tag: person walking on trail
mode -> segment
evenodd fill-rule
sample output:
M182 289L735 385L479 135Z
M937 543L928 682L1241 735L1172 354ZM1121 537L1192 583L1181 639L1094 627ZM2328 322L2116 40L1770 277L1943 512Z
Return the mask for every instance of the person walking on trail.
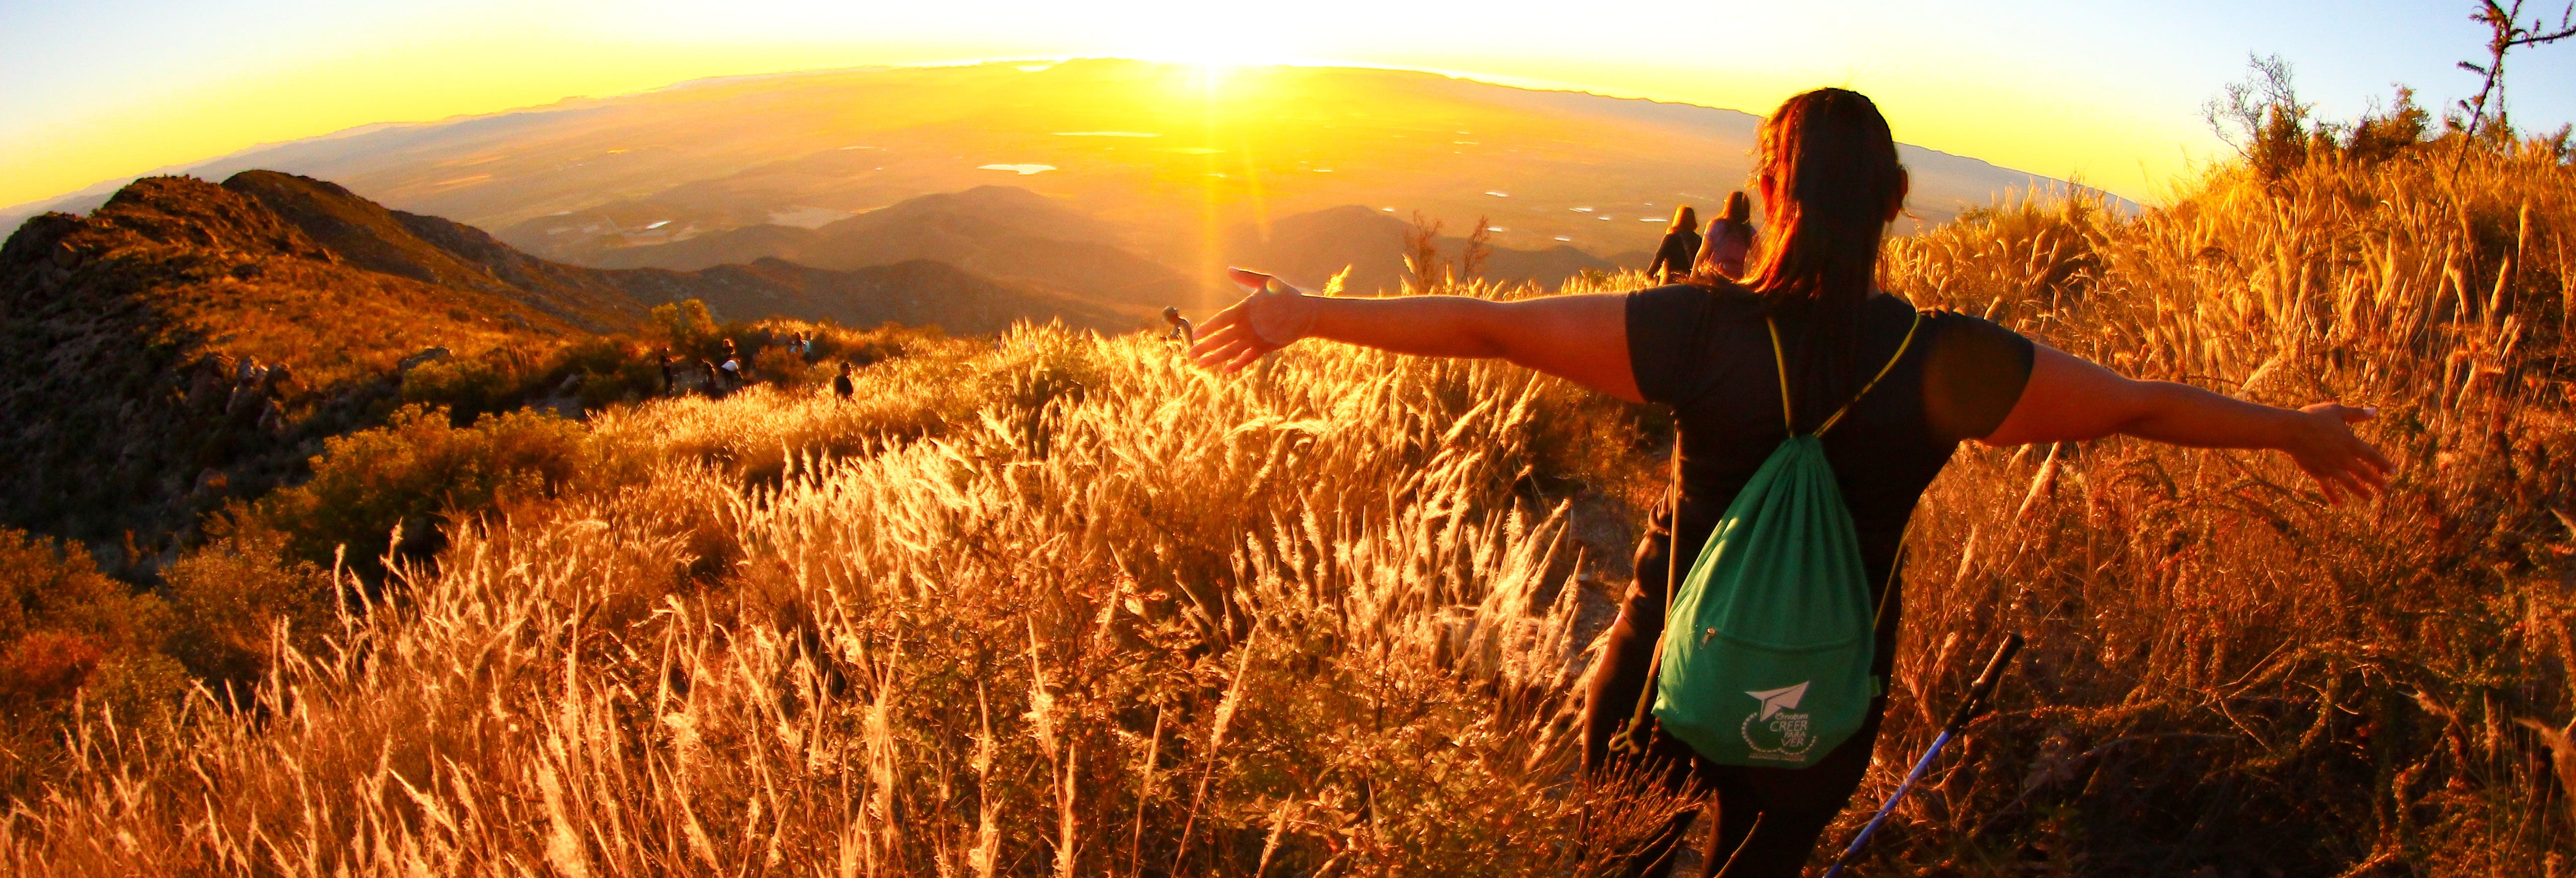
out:
M833 391L840 401L847 402L853 400L855 391L852 377L853 365L845 361L839 365L838 373L833 382Z
M1750 220L1749 200L1741 190L1731 193L1723 213L1712 221L1693 262L1694 272L1713 272L1727 279L1743 277L1745 263L1754 242L1754 229Z
M1698 225L1694 208L1688 204L1676 207L1672 221L1645 273L1660 283L1670 284L1692 273L1695 260L1702 248L1702 235L1697 231Z
M1165 340L1179 340L1185 347L1195 343L1195 330L1190 321L1183 317L1180 310L1175 306L1167 306L1161 314L1170 327L1161 338Z
M1665 732L1661 722L1633 722L1664 625L1669 578L1691 568L1718 521L1772 451L1796 436L1815 436L1845 504L1875 617L1871 674L1882 685L1893 660L1904 602L1894 577L1905 526L1923 492L1963 440L2003 446L2126 435L2184 446L2281 450L2318 483L2327 502L2369 497L2385 485L2391 463L2350 428L2374 413L2328 401L2296 410L2259 405L2182 384L2134 380L1971 315L1917 308L1873 285L1886 227L1901 213L1909 182L1882 114L1861 94L1829 87L1789 98L1761 127L1754 180L1770 223L1743 278L1703 270L1678 283L1628 293L1546 296L1506 302L1450 295L1365 299L1312 296L1258 272L1237 271L1236 280L1256 291L1210 319L1192 352L1201 365L1229 373L1302 338L1324 339L1413 355L1505 359L1628 401L1669 404L1677 422L1674 492L1653 514L1635 557L1638 572L1585 685L1584 767L1591 777L1636 768L1675 792L1710 796L1715 829L1704 875L1795 875L1863 777L1887 702L1869 697L1859 729L1801 769L1720 764ZM1629 875L1666 872L1689 815L1684 814L1626 865Z

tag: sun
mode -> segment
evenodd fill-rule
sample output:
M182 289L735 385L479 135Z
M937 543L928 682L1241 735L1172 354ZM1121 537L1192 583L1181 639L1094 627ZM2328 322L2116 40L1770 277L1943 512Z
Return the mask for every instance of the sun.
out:
M1198 83L1210 91L1216 91L1241 68L1288 63L1293 60L1272 33L1266 32L1270 15L1254 8L1208 4L1173 9L1148 21L1129 21L1112 48L1117 55L1143 60L1186 65L1196 69Z

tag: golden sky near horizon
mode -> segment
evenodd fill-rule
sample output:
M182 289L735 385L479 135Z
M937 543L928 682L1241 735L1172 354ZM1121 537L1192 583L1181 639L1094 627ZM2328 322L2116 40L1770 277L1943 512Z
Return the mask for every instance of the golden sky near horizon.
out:
M1868 92L1887 112L1900 140L2051 177L2075 177L2129 197L2153 202L2181 175L2224 150L2200 119L2199 104L2240 75L2248 51L2278 52L2298 66L2306 92L2327 116L2351 115L2404 80L2440 104L2470 85L2449 64L2476 51L2478 33L2462 9L2394 2L2253 5L2181 2L2152 9L2015 2L1947 6L1854 0L1796 4L1601 2L1403 9L1328 0L1277 8L1182 2L877 4L746 0L733 3L433 0L383 10L299 0L214 4L165 0L107 0L17 11L0 51L0 206L48 198L105 180L370 123L431 120L648 89L688 79L792 70L1015 58L1118 56L1211 63L1335 63L1430 69L1510 84L1575 89L1762 112L1797 90L1832 84ZM2574 117L2570 96L2540 85L2572 69L2562 53L2517 61L2517 119Z

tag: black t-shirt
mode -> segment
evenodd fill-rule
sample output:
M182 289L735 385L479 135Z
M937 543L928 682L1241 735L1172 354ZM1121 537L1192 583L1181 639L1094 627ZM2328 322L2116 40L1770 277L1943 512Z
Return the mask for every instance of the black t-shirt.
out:
M1658 250L1647 269L1648 274L1655 275L1668 268L1676 273L1687 274L1693 270L1696 257L1702 245L1701 235L1692 229L1675 229L1667 232L1659 245Z
M1902 596L1881 594L1891 578L1904 528L1922 493L1963 440L1989 435L2011 411L2026 384L2036 351L2030 340L1990 322L1954 312L1924 311L1911 343L1884 378L1823 435L1822 443L1853 521L1880 615L1875 673L1886 674L1892 659ZM1630 293L1625 313L1632 370L1643 398L1673 407L1681 435L1680 570L1689 569L1716 522L1760 465L1790 433L1784 421L1779 372L1758 298L1739 287L1675 284ZM1858 330L1857 356L1840 371L1848 385L1836 398L1798 389L1809 352L1799 349L1800 328L1783 319L1779 327L1802 432L1810 432L1895 355L1917 313L1908 302L1880 293L1867 300ZM1641 632L1661 631L1672 511L1659 508L1637 553L1637 582L1624 606Z

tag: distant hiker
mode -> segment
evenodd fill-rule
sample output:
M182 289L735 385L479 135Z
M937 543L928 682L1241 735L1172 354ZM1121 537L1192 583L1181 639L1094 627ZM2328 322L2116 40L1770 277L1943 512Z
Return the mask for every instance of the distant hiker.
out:
M845 402L853 400L855 391L852 375L853 367L851 363L844 361L839 366L838 373L833 382L833 391L840 400Z
M660 350L658 357L658 368L663 381L662 395L667 396L674 395L676 389L676 376L675 359L670 349L666 347Z
M1750 220L1749 201L1743 191L1731 192L1723 214L1711 222L1693 264L1695 271L1714 272L1727 278L1743 277L1745 263L1754 242L1754 230Z
M744 370L739 358L728 357L719 367L724 374L726 390L738 389L745 384Z
M1194 328L1190 321L1184 318L1177 307L1167 306L1161 314L1170 326L1169 330L1161 337L1165 340L1179 340L1185 345L1195 344Z
M2392 465L2350 428L2374 413L2329 402L2292 410L2244 402L2184 384L2133 380L1965 313L1922 310L1873 286L1886 226L1902 212L1909 181L1884 118L1865 96L1829 87L1793 96L1762 124L1754 174L1770 226L1742 279L1710 271L1648 290L1499 301L1457 296L1319 297L1250 271L1235 278L1257 291L1215 316L1192 351L1201 365L1231 372L1302 338L1320 338L1412 355L1503 358L1628 401L1670 404L1677 423L1673 483L1636 552L1635 579L1586 681L1583 764L1590 778L1634 768L1675 792L1708 791L1714 824L1706 874L1795 876L1867 770L1887 698L1867 694L1887 682L1903 613L1897 550L1922 494L1964 440L1999 446L2083 440L2118 434L2194 447L2283 450L2321 486L2328 502L2377 493ZM1689 658L1764 644L1714 634L1810 624L1820 612L1860 624L1834 651L1868 657L1825 674L1724 690L1686 686L1708 667ZM1802 548L1840 554L1814 610L1729 616L1701 603L1708 587L1775 597L1798 582L1764 574L1763 560ZM1662 874L1691 815L1680 815L1624 868L1629 875ZM1710 565L1742 574L1720 584L1691 572L1715 534L1768 555L1714 554ZM1807 735L1832 707L1854 723L1825 745ZM1806 485L1839 485L1846 491L1779 491L1774 460ZM1688 637L1663 641L1667 609L1688 615ZM1760 534L1771 525L1801 534L1800 546L1767 545ZM1759 518L1778 502L1825 518ZM1748 662L1720 670L1751 677L1769 666ZM1739 494L1758 502L1732 511Z
M722 359L727 360L733 360L738 358L738 353L736 343L733 338L722 339Z
M285 413L277 399L273 397L264 397L260 403L254 425L259 431L273 435L282 435L287 425Z
M1693 261L1701 248L1701 238L1694 208L1686 204L1677 207L1672 220L1647 270L1647 274L1661 283L1671 283L1691 273Z
M721 382L721 372L713 362L702 359L697 363L703 374L703 385L705 390L710 397L722 397L724 389Z

